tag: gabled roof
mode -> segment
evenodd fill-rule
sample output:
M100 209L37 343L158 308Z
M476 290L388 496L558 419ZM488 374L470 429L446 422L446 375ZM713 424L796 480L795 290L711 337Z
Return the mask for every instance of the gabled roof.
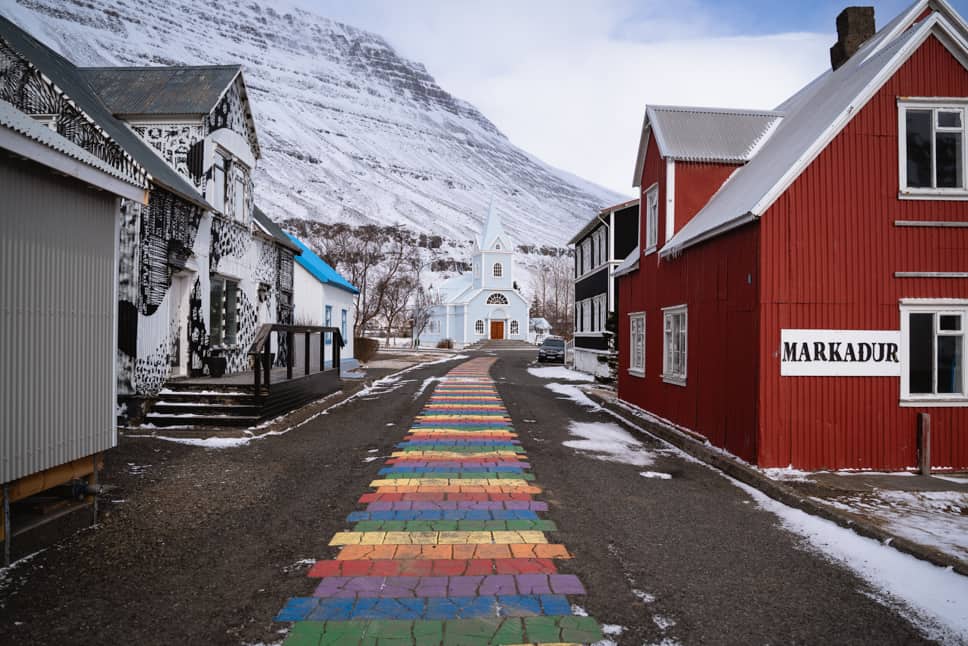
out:
M126 175L106 162L68 140L50 128L25 114L6 101L0 99L0 125L10 129L36 142L44 145L73 159L122 181L137 186L136 180Z
M293 251L297 255L302 254L302 249L290 240L289 236L256 205L253 212L253 219L258 229L279 244Z
M241 71L241 65L221 66L112 67L83 67L78 69L108 108L116 115L181 115L202 116L210 113Z
M674 254L685 248L760 217L820 153L851 119L929 36L935 36L964 63L968 63L968 26L944 0L919 0L876 34L838 69L826 72L780 106L784 115L772 135L760 145L749 162L735 171L703 208L662 249L663 255ZM927 8L935 9L931 14L917 21Z
M204 209L213 210L196 189L135 133L111 113L72 63L35 39L8 19L0 16L0 37L16 52L47 77L95 124L112 140L122 148L147 174L151 182Z
M104 67L84 67L78 69L112 113L123 118L142 116L165 116L202 117L211 113L228 90L242 75L242 65L232 65L192 66ZM243 79L242 92L245 103L245 116L250 128L255 156L260 157L260 150L253 116L250 109Z
M637 198L617 204L603 208L584 225L566 244L569 245L575 244L589 233L599 226L605 226L605 223L599 218L611 212L618 211L633 206L638 206L640 199Z
M651 129L662 158L698 162L745 163L752 157L758 142L774 128L782 117L782 113L773 111L676 106L647 106L645 127ZM641 148L638 155L644 159L645 149ZM643 136L643 143L647 141Z
M348 281L300 240L290 234L286 234L289 239L301 250L301 254L295 257L296 262L323 284L328 284L353 294L359 294L359 290Z

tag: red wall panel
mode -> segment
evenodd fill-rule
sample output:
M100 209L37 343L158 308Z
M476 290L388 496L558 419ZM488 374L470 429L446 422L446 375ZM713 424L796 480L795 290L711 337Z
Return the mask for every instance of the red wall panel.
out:
M780 377L778 353L782 328L847 329L900 329L899 299L905 298L968 298L968 280L894 278L895 271L968 271L968 229L910 228L894 226L895 220L968 220L968 202L898 199L898 97L923 96L968 97L968 73L936 39L930 37L760 219L762 247L759 271L761 282L759 397L759 463L764 466L794 466L807 469L856 468L900 469L916 465L916 408L899 407L900 385L897 377ZM929 408L932 417L933 463L939 466L968 467L968 408Z
M737 165L710 163L682 162L675 162L675 223L676 231L681 230L699 211L738 167ZM661 240L665 240L665 234L663 230Z
M620 351L618 388L620 397L661 417L706 435L713 442L752 462L755 458L756 425L757 315L758 228L755 223L715 239L677 258L660 259L657 252L640 258L640 270L619 280L621 310L619 314ZM688 303L687 386L666 383L662 380L663 324L662 308ZM629 312L646 312L645 377L629 375ZM646 188L659 181L659 239L664 240L665 164L652 141L647 152L641 185ZM681 174L677 164L675 181L706 181L702 169L690 169ZM715 192L719 184L695 189L695 194Z

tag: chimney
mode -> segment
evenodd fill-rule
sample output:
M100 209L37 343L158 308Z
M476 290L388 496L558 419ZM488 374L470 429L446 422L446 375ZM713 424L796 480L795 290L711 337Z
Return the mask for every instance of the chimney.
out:
M831 69L836 70L844 64L875 32L874 7L846 7L837 17L836 21L838 36L838 40L830 49Z

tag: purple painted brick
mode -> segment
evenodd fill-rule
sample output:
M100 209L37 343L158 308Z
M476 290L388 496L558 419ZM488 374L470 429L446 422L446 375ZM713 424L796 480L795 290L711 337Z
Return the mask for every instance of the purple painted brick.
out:
M515 595L517 591L514 575L489 575L484 577L479 589L479 594L483 596L488 595Z
M456 576L450 578L448 585L449 596L454 597L465 597L478 596L478 589L484 577L482 576Z
M569 574L555 574L549 576L549 583L553 592L557 594L585 595L586 591L577 576Z
M550 594L551 591L548 580L548 575L538 574L525 574L516 576L518 588L520 594Z

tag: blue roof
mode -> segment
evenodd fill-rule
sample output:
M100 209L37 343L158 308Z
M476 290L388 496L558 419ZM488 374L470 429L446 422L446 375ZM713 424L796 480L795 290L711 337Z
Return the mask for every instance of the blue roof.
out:
M354 294L358 294L359 290L348 281L315 253L299 239L287 233L288 236L303 252L294 258L297 263L322 283L329 284Z

